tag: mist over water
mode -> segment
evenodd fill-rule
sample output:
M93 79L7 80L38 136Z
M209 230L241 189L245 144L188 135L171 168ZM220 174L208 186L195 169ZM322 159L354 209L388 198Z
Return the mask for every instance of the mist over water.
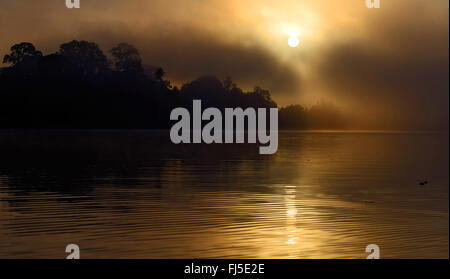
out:
M448 258L449 221L448 208L449 180L448 133L344 132L337 131L323 132L280 132L278 152L274 155L258 155L258 145L241 144L237 145L175 145L170 142L169 131L0 131L0 258L66 258L65 247L72 242L80 246L82 258L366 258L365 246L376 243L381 249L381 258ZM430 182L424 186L418 185L423 179Z

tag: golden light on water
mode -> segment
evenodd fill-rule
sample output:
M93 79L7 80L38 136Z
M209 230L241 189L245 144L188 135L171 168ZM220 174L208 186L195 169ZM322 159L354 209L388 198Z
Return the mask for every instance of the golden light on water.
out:
M296 190L295 186L291 185L285 185L285 194L286 216L287 239L285 243L289 245L296 245L298 240L296 224L297 218L296 197Z

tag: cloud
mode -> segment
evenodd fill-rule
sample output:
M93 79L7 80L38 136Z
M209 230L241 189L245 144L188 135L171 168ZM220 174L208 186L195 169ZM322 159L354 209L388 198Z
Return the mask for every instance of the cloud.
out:
M0 29L0 35L7 39L0 45L0 49L6 49L13 44L22 41L31 41L45 53L56 51L61 43L75 39L96 41L105 52L116 44L124 41L135 45L140 51L145 64L164 67L168 77L177 83L186 82L204 75L216 75L220 78L230 77L240 86L246 89L251 89L256 85L269 89L274 96L299 94L301 90L300 75L293 65L283 62L272 52L251 38L244 41L223 30L225 18L231 22L234 15L229 9L227 14L221 14L219 23L219 11L228 7L227 2L215 0L207 3L197 0L188 4L183 1L175 1L171 4L159 1L148 2L135 0L127 2L115 1L99 1L82 3L82 8L78 10L66 10L64 3L47 2L39 3L31 13L30 3L18 0L16 4L10 4L8 13L0 12L4 26L15 26L15 29ZM32 32L29 28L33 22L38 22L35 25L39 32ZM216 20L211 20L215 14Z
M318 75L322 77L324 85L337 98L350 104L356 110L360 109L359 114L362 118L365 114L379 123L383 121L393 125L400 124L411 127L448 127L449 80L448 9L443 14L441 6L429 5L412 0L409 5L405 5L397 9L393 6L383 8L388 10L380 15L369 17L365 23L365 36L357 40L333 42L322 53L318 65Z
M255 44L246 45L237 43L229 43L221 40L213 35L199 31L187 30L162 34L157 34L141 43L142 55L148 62L163 66L171 77L177 80L189 80L204 75L216 75L222 78L229 76L239 85L251 88L256 85L268 88L276 95L300 93L301 85L299 73L288 64L282 63L271 53Z
M56 51L59 44L75 39L83 39L97 42L104 51L121 42L128 42L140 49L145 64L164 67L168 77L178 84L201 76L214 74L221 78L229 76L240 86L250 90L255 84L269 89L277 103L305 102L309 105L320 99L329 99L355 113L355 118L366 121L390 123L400 123L405 126L448 126L448 0L403 0L383 1L381 9L366 9L364 1L304 0L250 0L246 1L214 0L181 0L161 1L131 0L127 1L111 0L83 1L80 10L67 10L62 0L32 2L28 0L0 0L0 54L6 53L12 44L23 41L31 41L45 53ZM297 28L302 31L300 48L287 48L284 28Z

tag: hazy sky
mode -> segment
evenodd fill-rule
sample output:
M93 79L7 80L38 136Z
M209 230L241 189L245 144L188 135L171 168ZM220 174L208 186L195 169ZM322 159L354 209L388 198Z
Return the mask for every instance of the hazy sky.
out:
M220 79L229 76L246 90L257 84L270 90L275 100L280 104L298 103L310 105L322 99L331 101L353 113L355 117L384 123L427 124L448 123L449 26L449 0L381 0L381 9L367 9L364 0L135 0L81 0L81 9L66 9L64 0L0 0L0 55L6 54L12 44L28 40L45 53L54 52L61 43L74 39L83 39L97 42L105 52L116 44L125 41L134 45L140 50L145 64L164 67L167 77L179 84L203 75L217 75ZM287 42L290 32L297 33L301 43L295 48L288 47Z

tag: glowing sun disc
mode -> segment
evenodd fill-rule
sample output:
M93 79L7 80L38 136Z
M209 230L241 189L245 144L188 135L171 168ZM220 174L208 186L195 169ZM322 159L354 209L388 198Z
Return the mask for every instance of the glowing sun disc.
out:
M288 45L291 47L297 47L299 43L299 40L297 36L293 35L291 35L288 40Z

